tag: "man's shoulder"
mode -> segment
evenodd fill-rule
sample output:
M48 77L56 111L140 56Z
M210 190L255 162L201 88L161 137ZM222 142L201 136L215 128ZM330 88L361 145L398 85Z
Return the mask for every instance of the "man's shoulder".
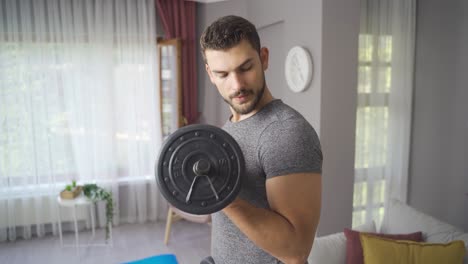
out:
M288 133L303 133L304 129L309 130L313 130L313 128L307 120L296 110L290 106L284 103L281 100L277 99L267 105L257 114L243 121L234 123L228 120L222 128L230 133L239 134L247 133L251 136L257 135L259 136L271 130L281 130L283 129L292 130Z
M260 136L262 140L269 140L273 139L278 140L284 140L288 141L298 137L312 137L316 140L317 135L315 130L310 123L301 116L289 116L284 118L279 117L274 121L269 123L263 130Z
M285 129L292 130L297 129L301 130L302 129L308 129L313 128L309 122L305 119L303 115L296 110L290 106L284 103L278 105L270 114L271 118L269 118L268 126L265 128L266 130ZM295 131L290 131L293 132Z
M295 173L304 172L321 172L321 167L322 157L320 143L317 133L310 123L301 115L293 109L287 106L282 106L280 110L275 115L275 120L268 125L262 132L258 141L257 150L258 158L261 163L267 177L268 178Z
M281 101L272 110L270 114L275 116L276 117L276 121L284 121L293 122L304 123L308 123L308 122L302 114L297 110L291 106Z
M280 105L282 106L277 107L277 111L272 112L272 116L269 120L268 125L264 126L264 128L260 136L260 141L267 142L272 140L279 141L289 141L294 140L300 138L310 138L312 142L319 142L317 133L312 125L297 111L291 107L285 104Z

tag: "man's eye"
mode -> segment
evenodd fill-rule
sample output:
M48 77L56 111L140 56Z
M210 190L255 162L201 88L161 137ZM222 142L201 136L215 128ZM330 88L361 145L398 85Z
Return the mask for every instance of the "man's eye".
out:
M228 75L224 73L221 73L217 75L219 76L217 77L222 78L226 78L227 76Z
M250 65L242 68L241 67L241 71L246 72L244 71L248 71L253 67Z

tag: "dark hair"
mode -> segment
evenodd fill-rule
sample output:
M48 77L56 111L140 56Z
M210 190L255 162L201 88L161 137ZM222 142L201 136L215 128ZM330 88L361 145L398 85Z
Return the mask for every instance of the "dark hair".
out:
M238 16L230 15L219 18L208 27L204 31L200 38L201 52L204 60L206 64L205 50L209 49L218 50L226 50L236 45L245 39L249 42L252 47L260 54L260 39L257 31L254 25L250 21Z

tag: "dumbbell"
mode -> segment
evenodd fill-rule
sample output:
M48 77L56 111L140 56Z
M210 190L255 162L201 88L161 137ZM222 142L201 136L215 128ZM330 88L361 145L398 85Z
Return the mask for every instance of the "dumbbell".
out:
M185 212L198 215L209 214L219 211L232 202L238 194L242 185L245 162L242 152L238 144L230 134L220 128L209 125L196 124L180 128L170 135L164 142L157 159L155 171L157 184L164 198L173 206Z

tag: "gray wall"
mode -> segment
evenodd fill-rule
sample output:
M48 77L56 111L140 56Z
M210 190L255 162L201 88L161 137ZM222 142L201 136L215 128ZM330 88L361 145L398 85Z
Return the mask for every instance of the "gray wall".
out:
M468 231L468 196L464 195L468 192L468 143L467 139L468 131L468 91L467 87L468 79L467 71L468 67L468 1L460 0L443 1L433 0L418 1L415 70L415 86L413 114L412 140L410 162L410 173L409 204L425 212Z
M198 12L199 23L198 28L200 35L206 26L221 16L231 14L243 16L248 19L257 26L261 38L262 44L270 49L270 65L266 73L267 83L274 97L283 99L286 103L293 104L296 109L301 112L320 134L320 87L321 71L320 67L316 67L311 86L304 93L296 94L287 89L284 78L284 59L289 48L296 45L306 46L312 55L314 62L319 65L321 58L321 1L294 0L295 5L302 8L291 8L291 3L286 4L280 0L255 0L251 1L239 0L199 5ZM227 107L219 96L215 87L210 83L205 71L201 57L199 59L199 68L200 110L202 114L201 122L222 126L230 114Z
M200 122L217 126L222 126L230 115L229 111L217 90L211 83L207 75L200 51L199 45L197 45L198 57L198 76L199 98L199 110L201 113ZM206 4L198 4L197 9L197 21L198 39L205 28L216 19L222 16L231 14L246 17L246 10L247 6L245 0L239 0L237 1L229 1Z
M198 5L199 36L203 29L218 17L229 14L241 15L252 21L258 28L262 41L262 45L270 48L270 66L266 73L267 83L275 98L280 98L303 114L306 119L312 124L320 136L325 160L323 168L323 193L322 216L317 235L322 235L340 231L345 227L351 227L352 197L354 170L354 142L357 69L357 39L359 24L359 0L295 0L286 2L281 0L238 0ZM294 93L287 89L284 77L284 60L288 50L295 45L305 46L313 56L314 64L314 76L310 86L304 93ZM200 111L203 112L201 122L221 126L230 114L227 107L218 94L206 75L201 57L199 60Z
M324 188L322 217L318 233L320 235L331 233L351 225L354 148L355 105L357 33L359 1L320 0L308 1L295 0L287 3L277 0L237 0L210 4L198 5L199 33L211 22L222 15L237 14L252 20L258 27L264 45L269 47L271 52L271 65L265 76L274 96L280 98L300 111L316 129L320 136L325 157L324 168ZM468 80L468 15L468 1L460 0L441 1L435 0L418 1L415 70L415 83L408 197L409 204L444 221L468 230L468 174L468 90L467 86ZM302 45L308 48L314 57L315 71L311 87L305 93L295 94L285 88L283 61L288 49L295 45ZM207 79L201 58L199 64L200 109L203 113L202 121L221 126L230 113L216 90Z
M321 131L321 141L324 155L323 176L324 184L322 220L320 224L320 231L325 234L341 231L352 224L352 208L354 177L355 135L357 91L358 40L360 9L359 0L348 1L332 0L323 0L322 64Z
M452 138L452 145L454 149L452 173L454 177L450 184L456 188L455 191L447 191L451 196L450 201L458 201L455 205L448 208L449 221L463 228L468 232L468 137L468 56L468 1L463 0L460 7L461 15L460 13L461 20L459 29L460 35L458 48L459 52L458 57L458 68L457 89L455 94L454 113L455 120ZM460 193L465 193L465 197L460 199Z

